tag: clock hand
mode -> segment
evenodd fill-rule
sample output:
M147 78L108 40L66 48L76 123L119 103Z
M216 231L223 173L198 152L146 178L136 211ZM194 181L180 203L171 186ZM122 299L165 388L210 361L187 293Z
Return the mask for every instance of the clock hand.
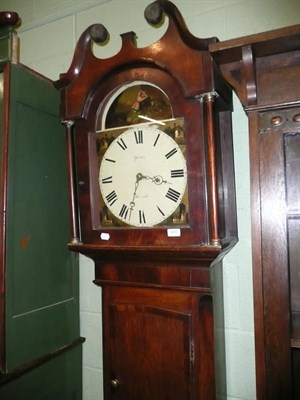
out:
M142 179L150 180L157 185L162 185L160 184L165 183L171 184L173 183L166 181L168 180L164 180L162 176L158 175L157 175L153 177L151 177L147 175L142 175L142 176L141 180Z
M135 200L137 193L137 189L141 180L143 179L150 180L157 185L162 185L160 184L165 183L172 184L172 183L165 180L164 180L162 176L158 175L151 177L147 175L143 175L142 173L137 173L136 178L134 190L132 199L130 203L129 214L129 220L131 219L131 215L133 210L135 206Z
M130 203L129 216L129 221L131 217L131 214L135 206L135 200L137 193L137 189L139 185L141 179L143 179L143 175L140 173L139 172L136 176L135 187L134 186L134 191L132 199Z

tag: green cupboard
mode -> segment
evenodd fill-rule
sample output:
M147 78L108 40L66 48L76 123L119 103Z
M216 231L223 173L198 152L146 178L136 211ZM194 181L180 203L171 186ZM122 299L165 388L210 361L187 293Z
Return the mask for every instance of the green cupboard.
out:
M77 255L70 252L67 247L70 236L70 220L65 132L59 121L59 96L51 81L13 60L15 40L13 27L15 20L9 16L9 21L1 12L0 25L0 209L0 397L4 400L41 399L81 400L81 356L82 339L79 332L79 276Z

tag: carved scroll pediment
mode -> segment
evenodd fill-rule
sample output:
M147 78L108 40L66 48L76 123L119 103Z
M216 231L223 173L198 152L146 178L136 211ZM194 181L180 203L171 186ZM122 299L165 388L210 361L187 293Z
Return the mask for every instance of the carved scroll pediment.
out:
M211 60L208 48L211 43L217 42L217 38L201 39L196 37L189 32L181 14L174 4L166 0L157 0L149 5L146 9L144 15L148 23L155 26L163 23L166 16L168 17L168 26L164 35L156 42L146 47L138 47L136 41L136 34L132 32L121 34L122 46L118 53L109 58L97 58L93 52L93 43L105 44L109 38L109 33L103 24L90 25L82 34L77 43L73 59L69 70L60 76L59 80L55 82L55 86L65 91L66 99L72 99L74 107L70 116L66 110L63 110L64 117L77 117L82 116L87 94L108 77L121 71L142 67L160 69L175 77L179 83L186 97L196 96L206 91L201 73ZM211 87L212 77L207 75L206 84ZM181 66L184 59L185 67ZM198 73L191 73L191 71L198 71Z

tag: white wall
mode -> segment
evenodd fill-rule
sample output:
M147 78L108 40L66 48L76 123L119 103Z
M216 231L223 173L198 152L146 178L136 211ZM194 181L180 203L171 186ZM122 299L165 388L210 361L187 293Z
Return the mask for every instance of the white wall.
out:
M19 31L21 43L20 61L54 80L58 79L59 73L68 71L76 41L83 30L93 23L100 22L107 26L111 36L111 42L107 48L97 49L96 55L106 57L115 52L120 46L119 34L133 30L137 33L140 46L144 46L158 39L164 29L156 30L149 27L143 19L144 9L152 0L0 0L0 10L17 11L24 21ZM225 313L228 399L255 400L255 392L252 287L250 235L250 212L247 120L240 105L235 97L235 109L233 117L239 236L239 243L224 260ZM295 24L300 23L300 0L173 0L182 13L191 32L201 38L216 36L221 40L237 37ZM84 366L83 370L84 386L84 400L102 400L101 314L101 302L100 289L92 284L94 273L92 262L81 256L80 270L81 308L81 333L88 339L84 345Z

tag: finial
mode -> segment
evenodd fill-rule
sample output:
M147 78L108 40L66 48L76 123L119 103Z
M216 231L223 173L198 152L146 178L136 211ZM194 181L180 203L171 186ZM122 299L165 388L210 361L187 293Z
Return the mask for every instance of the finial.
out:
M15 12L6 11L2 11L1 13L0 11L0 29L6 27L14 27L18 25L21 21L18 14Z
M162 6L161 4L157 2L153 2L147 6L144 12L144 16L146 20L149 24L155 25L159 25L162 22L163 18L164 11Z
M8 60L13 63L17 63L19 58L19 42L17 34L16 29L21 23L21 20L16 12L2 11L0 14L0 29L1 33L0 42L1 43L0 50L0 61L4 61Z

